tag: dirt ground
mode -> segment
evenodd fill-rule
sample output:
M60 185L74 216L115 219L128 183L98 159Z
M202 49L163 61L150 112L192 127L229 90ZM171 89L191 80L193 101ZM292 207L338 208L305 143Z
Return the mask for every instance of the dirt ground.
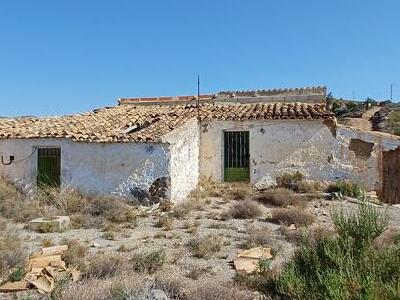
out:
M45 240L51 241L55 245L64 243L65 240L77 240L89 247L89 257L98 253L118 255L129 258L133 253L147 250L162 249L166 250L167 262L163 268L172 276L195 282L200 278L208 278L220 281L231 282L235 274L233 261L253 229L264 229L270 236L270 246L273 252L272 268L277 268L290 258L294 251L296 246L293 241L285 235L281 225L270 221L273 205L259 204L262 213L260 217L248 219L224 219L224 213L238 201L219 197L208 197L202 200L202 207L191 211L181 219L173 218L172 223L166 228L159 227L157 224L161 215L167 214L154 207L141 207L138 212L140 216L135 227L122 224L113 229L113 236L105 237L105 232L101 229L71 229L61 233L39 233L28 230L23 223L10 223L9 227L20 234L24 241L24 245L29 253L36 251L41 248ZM292 232L307 231L314 227L332 228L330 213L334 209L342 208L347 211L354 211L359 204L344 200L329 200L318 198L307 202L306 209L312 212L316 217L316 222L308 227L298 228ZM208 235L213 233L222 240L222 250L209 258L199 258L195 257L189 245L191 240L196 237ZM378 205L377 208L383 212L387 212L389 219L389 227L400 228L400 208ZM0 299L5 299L12 296L9 294L0 294ZM252 198L255 196L250 194L247 198Z

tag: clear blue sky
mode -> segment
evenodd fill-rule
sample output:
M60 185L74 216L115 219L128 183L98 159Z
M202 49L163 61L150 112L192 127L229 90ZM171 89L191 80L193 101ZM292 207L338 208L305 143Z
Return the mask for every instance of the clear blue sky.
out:
M118 97L150 96L192 94L196 93L196 76L200 73L202 92L216 92L223 89L247 89L325 85L337 96L351 98L354 90L357 98L389 98L390 83L394 83L394 97L400 99L400 1L396 0L266 0L262 1L226 0L161 0L157 1L49 0L0 0L0 115L48 115L73 113L115 104Z

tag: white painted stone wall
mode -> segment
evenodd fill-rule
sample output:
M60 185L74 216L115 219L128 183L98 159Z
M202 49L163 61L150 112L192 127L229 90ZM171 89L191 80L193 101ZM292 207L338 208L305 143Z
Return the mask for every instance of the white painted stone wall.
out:
M200 140L199 127L197 119L193 119L164 137L164 139L170 143L171 162L170 166L171 182L171 200L178 201L185 199L190 192L197 187L199 176L199 146Z
M251 183L255 183L265 176L275 177L279 174L288 171L299 170L310 179L331 181L339 179L349 179L359 183L368 189L375 189L380 187L380 179L378 166L380 151L394 148L400 144L400 140L390 136L383 138L378 134L371 132L362 132L351 128L339 126L335 138L330 128L326 126L319 120L312 121L308 120L280 120L264 121L255 120L251 121L219 121L203 122L201 127L201 139L200 156L201 162L200 175L211 179L217 182L223 182L223 131L248 130L250 137L249 145L250 149L250 171ZM375 143L373 150L369 158L358 158L348 147L352 138L359 139Z
M61 147L61 181L62 187L72 186L85 193L116 193L128 195L131 188L137 187L147 189L155 179L169 175L170 156L169 145L165 144L147 144L119 143L109 144L73 142L67 139L12 139L8 140L0 140L0 155L4 156L6 163L10 155L15 155L15 162L7 166L0 164L0 175L17 182L27 188L36 187L37 167L37 152L34 147Z

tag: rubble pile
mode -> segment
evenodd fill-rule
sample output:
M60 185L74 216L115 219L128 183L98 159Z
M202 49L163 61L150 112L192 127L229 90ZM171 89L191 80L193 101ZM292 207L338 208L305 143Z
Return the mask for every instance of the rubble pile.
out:
M25 291L29 289L35 289L40 293L50 293L53 289L58 278L68 276L72 281L76 281L80 278L80 273L77 269L71 268L67 268L65 263L62 259L62 254L69 249L67 245L59 245L61 246L46 247L37 252L33 253L29 259L26 266L26 273L23 279L14 282L10 281L0 286L0 292L12 292Z

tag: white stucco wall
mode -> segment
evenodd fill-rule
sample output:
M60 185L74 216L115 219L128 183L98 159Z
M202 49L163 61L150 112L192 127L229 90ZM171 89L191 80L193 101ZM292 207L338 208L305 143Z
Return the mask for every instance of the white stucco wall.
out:
M169 175L170 152L168 144L145 144L121 143L117 144L83 143L74 142L66 139L11 139L0 141L0 154L6 162L11 154L15 156L15 162L7 166L0 164L0 176L16 181L28 188L36 186L37 162L37 151L32 154L34 147L61 147L61 183L63 187L72 186L85 193L116 193L128 195L131 188L140 188L147 189L155 179Z
M170 162L171 185L171 200L178 201L185 199L188 194L197 186L199 178L199 145L200 141L199 126L197 120L193 119L164 137L164 139L170 143L171 163Z
M280 173L295 170L299 170L310 179L325 180L349 179L359 183L368 189L376 189L380 187L379 167L380 151L394 148L400 144L400 140L389 136L383 138L378 134L371 132L362 132L351 128L338 126L335 137L329 127L324 125L322 121L298 120L279 120L265 121L254 120L250 121L219 121L203 122L201 127L201 139L200 156L201 162L200 175L211 179L217 182L223 181L223 131L248 130L250 137L249 145L250 151L250 171L251 183L255 183L263 177L267 175L274 177ZM374 143L374 148L369 158L361 158L348 148L352 138L359 139Z

